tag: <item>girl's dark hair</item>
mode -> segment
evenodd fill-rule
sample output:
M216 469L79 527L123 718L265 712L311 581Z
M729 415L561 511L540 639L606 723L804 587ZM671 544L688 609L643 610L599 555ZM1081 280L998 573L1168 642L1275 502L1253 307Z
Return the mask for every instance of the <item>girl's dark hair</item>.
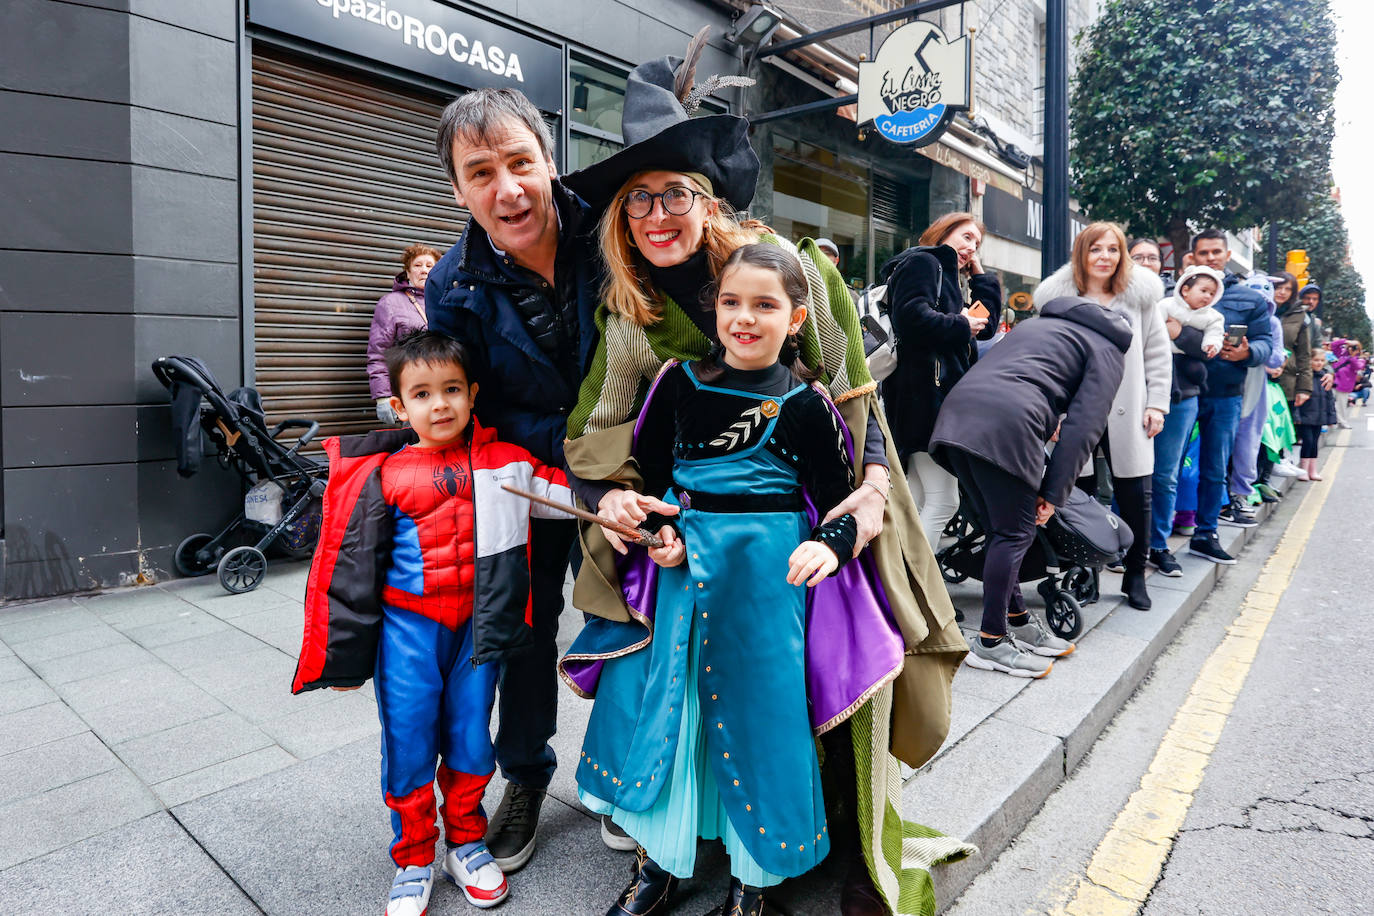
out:
M702 293L703 305L712 311L719 293L722 280L729 272L741 265L768 270L776 274L794 311L800 307L809 307L807 284L798 256L774 244L754 243L737 248L725 261L716 277ZM821 366L814 371L807 368L800 358L800 347L795 335L788 335L779 355L779 360L804 382L809 383L821 378ZM718 341L702 361L699 376L705 382L717 381L723 374L722 366L725 349Z

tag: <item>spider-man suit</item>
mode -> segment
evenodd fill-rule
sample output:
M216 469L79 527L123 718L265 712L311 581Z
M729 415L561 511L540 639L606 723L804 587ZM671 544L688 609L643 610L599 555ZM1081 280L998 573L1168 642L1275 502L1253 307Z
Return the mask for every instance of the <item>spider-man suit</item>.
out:
M382 788L393 817L392 859L398 867L430 865L437 837L434 783L436 775L444 798L445 838L451 847L482 839L487 825L480 802L495 766L489 726L497 676L496 660L531 641L527 544L530 515L563 516L500 489L504 483L572 504L564 473L543 465L520 447L502 442L473 420L470 440L440 449L419 448L410 430L385 430L358 437L331 438L323 444L331 462L321 537L307 584L305 637L292 692L328 686L357 686L374 677L382 735Z

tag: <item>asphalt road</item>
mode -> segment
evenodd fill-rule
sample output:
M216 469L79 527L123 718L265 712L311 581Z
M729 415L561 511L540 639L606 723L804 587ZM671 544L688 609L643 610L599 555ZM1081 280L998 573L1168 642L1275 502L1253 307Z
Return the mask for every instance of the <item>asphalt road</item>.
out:
M1139 911L1152 916L1374 913L1374 657L1367 640L1374 614L1370 607L1374 506L1374 434L1362 417L1344 449L1330 448L1324 458L1343 450L1340 468L1218 740L1158 879ZM1207 658L1219 644L1311 486L1298 483L1276 515L1190 621L1078 769L1050 799L1017 840L948 910L952 916L1123 912L1120 906L1095 909L1078 891L1098 847L1141 780Z

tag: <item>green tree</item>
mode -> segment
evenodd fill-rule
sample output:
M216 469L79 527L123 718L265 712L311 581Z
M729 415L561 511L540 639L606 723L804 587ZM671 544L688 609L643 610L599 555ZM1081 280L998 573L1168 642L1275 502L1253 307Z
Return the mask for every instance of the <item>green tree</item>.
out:
M1099 18L1078 37L1079 65L1071 99L1072 165L1078 199L1095 218L1123 221L1135 230L1169 237L1179 258L1186 249L1190 227L1216 226L1234 231L1267 223L1274 214L1302 215L1328 172L1334 125L1334 94L1339 77L1335 57L1336 35L1327 0L1213 0L1107 0Z
M1307 252L1309 277L1323 287L1323 319L1334 337L1351 337L1361 340L1367 349L1371 343L1371 320L1366 310L1363 279L1350 260L1348 232L1338 199L1331 193L1317 194L1309 211L1301 219L1277 221L1275 228L1281 259L1288 250L1302 249ZM1324 187L1330 188L1329 178Z

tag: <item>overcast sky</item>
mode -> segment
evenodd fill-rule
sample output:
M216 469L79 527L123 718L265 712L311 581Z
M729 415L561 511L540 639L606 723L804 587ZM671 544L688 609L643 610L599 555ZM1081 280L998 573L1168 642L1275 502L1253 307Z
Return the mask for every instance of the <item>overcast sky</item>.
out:
M1374 33L1374 11L1369 0L1333 0L1339 35L1338 60L1342 77L1336 100L1337 127L1333 158L1333 171L1342 196L1343 211L1350 233L1355 266L1362 273L1367 293L1366 310L1374 303L1374 170L1370 167L1374 156L1374 118L1370 113L1369 93L1374 84L1374 54L1370 54L1369 39Z

